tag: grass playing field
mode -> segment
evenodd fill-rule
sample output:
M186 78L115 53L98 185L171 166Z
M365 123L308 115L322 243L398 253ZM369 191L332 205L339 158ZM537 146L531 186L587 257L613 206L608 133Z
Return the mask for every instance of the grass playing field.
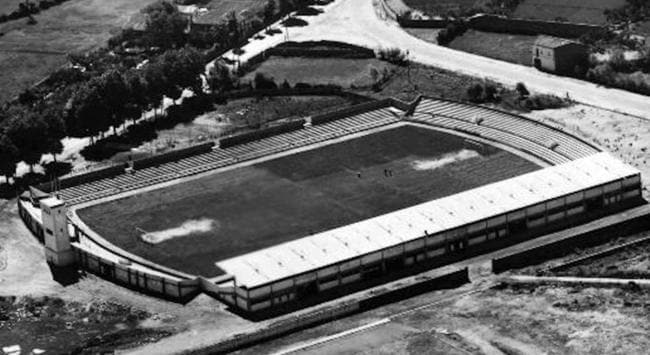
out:
M79 215L92 228L117 246L160 264L190 273L212 277L220 273L214 262L355 222L535 170L539 167L519 157L492 147L473 144L460 137L414 126L403 126L253 165L211 175L206 177L80 210ZM164 241L150 246L139 241L143 231ZM392 170L392 176L386 176L385 169Z

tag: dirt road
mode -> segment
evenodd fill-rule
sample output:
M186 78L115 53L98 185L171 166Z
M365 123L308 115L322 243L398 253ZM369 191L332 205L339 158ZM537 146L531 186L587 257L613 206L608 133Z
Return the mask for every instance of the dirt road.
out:
M454 50L426 42L410 35L394 22L383 18L373 3L380 0L336 0L332 4L322 7L325 12L317 16L307 16L303 17L310 25L302 27L291 27L283 33L257 40L253 40L243 48L244 54L238 58L243 62L251 57L286 40L296 41L325 40L339 41L375 49L393 47L397 47L407 51L411 60L424 64L475 76L488 78L509 85L524 82L529 88L541 93L549 93L564 97L568 94L572 99L586 104L650 119L650 98L621 90L605 88L585 81L543 73L533 68L509 63ZM228 57L235 58L230 52Z

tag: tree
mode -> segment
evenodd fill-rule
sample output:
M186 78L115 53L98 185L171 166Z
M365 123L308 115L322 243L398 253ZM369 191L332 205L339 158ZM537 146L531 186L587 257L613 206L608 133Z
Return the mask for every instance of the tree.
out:
M51 154L55 162L57 161L56 154L61 154L64 148L61 140L67 136L67 134L64 120L62 118L62 114L60 110L53 106L46 106L40 113L40 114L44 120L47 127L47 137L44 143L46 152Z
M516 90L519 94L520 98L523 98L521 99L528 97L530 94L526 86L523 82L520 82L516 84Z
M484 88L483 87L480 83L478 83L471 85L467 90L467 96L469 101L474 102L481 102L483 99Z
M255 76L254 79L254 83L255 89L260 90L262 90L277 89L277 85L273 79L273 78L269 77L262 73L258 72Z
M148 63L141 71L144 84L146 89L145 94L148 104L148 108L154 109L160 105L164 97L165 88L167 84L167 80L163 73L162 67L157 63Z
M117 70L110 70L102 75L99 79L99 88L103 102L103 105L107 110L109 125L113 127L114 133L116 128L124 123L126 114L127 102L130 97L127 86L124 80L122 73Z
M32 172L33 166L39 163L43 154L48 151L47 142L48 142L47 125L44 119L38 114L29 110L23 109L11 117L8 123L7 134L11 140L18 149L19 157L29 165Z
M79 87L66 105L65 124L68 130L68 134L74 137L92 137L106 130L110 127L110 112L103 97L103 86L100 77L95 77Z
M187 47L183 49L168 51L158 58L155 64L159 65L163 76L166 78L163 92L165 96L171 98L175 101L181 97L183 90L189 89L198 94L202 92L202 85L201 74L205 71L203 55L195 49Z
M213 92L222 92L230 90L234 87L234 79L232 74L229 68L224 64L219 62L215 62L214 66L210 68L208 75L207 81L210 88Z
M18 149L8 135L0 132L0 174L6 178L7 183L9 183L9 179L15 175L16 165L20 160L19 155Z
M165 1L160 1L144 8L142 11L147 17L146 22L146 35L150 45L165 48L175 48L183 45L186 40L185 30L187 25L187 20L172 3Z
M269 25L273 20L275 15L276 9L276 0L267 0L267 2L263 10L263 20L265 24Z
M233 47L238 45L242 39L242 35L240 25L236 15L234 11L231 11L227 17L227 22L226 22L229 35L230 36L229 47Z
M134 121L142 116L142 112L148 105L146 94L146 84L138 71L134 70L129 70L124 75L124 80L129 96L126 102L125 119L131 119Z

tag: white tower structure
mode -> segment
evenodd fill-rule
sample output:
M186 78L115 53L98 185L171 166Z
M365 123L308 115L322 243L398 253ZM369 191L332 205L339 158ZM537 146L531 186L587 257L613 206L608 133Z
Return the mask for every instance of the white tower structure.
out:
M71 247L69 233L67 223L67 210L65 202L55 197L49 197L40 201L45 247L46 260L50 263L56 266L67 266L73 264L75 261L74 251Z

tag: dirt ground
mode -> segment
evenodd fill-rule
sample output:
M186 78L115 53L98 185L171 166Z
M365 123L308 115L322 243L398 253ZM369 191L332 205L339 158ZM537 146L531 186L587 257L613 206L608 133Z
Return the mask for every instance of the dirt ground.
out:
M25 227L18 215L15 201L0 200L0 316L0 346L21 345L23 350L42 349L55 353L69 352L82 347L93 353L119 348L131 347L156 340L163 336L191 329L213 328L219 323L218 331L228 332L248 325L248 322L225 311L221 303L209 297L202 295L184 305L146 296L90 275L81 274L77 281L70 277L58 278L63 284L56 281L43 256L43 248Z
M594 277L622 278L646 279L650 278L650 246L646 245L628 249L609 256L587 261L569 269L560 271L554 274L561 276Z
M508 354L642 354L650 344L647 305L650 300L650 293L637 293L611 289L590 289L539 287L539 288L491 290L475 295L463 297L443 307L422 311L404 319L403 323L420 331L417 335L406 339L406 350L412 354L426 352L426 347L418 346L418 336L428 338L428 332L456 343L472 353L495 354L503 353Z
M576 105L571 107L562 109L537 111L531 112L528 116L565 129L587 139L608 151L625 162L634 166L640 170L644 179L644 185L647 186L650 182L650 117L645 119L629 116L584 105Z
M374 328L300 351L295 354L517 354L644 354L650 344L648 321L650 317L647 308L650 303L650 293L630 290L558 287L545 286L534 288L507 288L499 287L478 293L453 296L447 301L419 311L391 318L389 322ZM252 354L261 352L284 351L291 340L285 340L241 351L240 354ZM348 321L349 327L371 322L371 314L366 314L363 321ZM311 330L311 337L318 336L320 330ZM299 343L303 338L292 335L294 342ZM381 311L372 312L376 319L381 316ZM338 331L332 326L327 334Z
M450 43L449 47L455 49L517 64L528 66L532 66L532 47L538 36L495 33L472 30L468 30L465 34L456 38Z

